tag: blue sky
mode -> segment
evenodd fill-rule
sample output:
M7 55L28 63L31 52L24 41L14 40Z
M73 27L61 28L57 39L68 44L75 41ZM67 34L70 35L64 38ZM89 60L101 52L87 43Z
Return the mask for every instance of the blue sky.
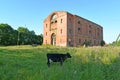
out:
M15 29L16 29L20 26L26 27L30 30L34 30L36 34L40 34L43 33L43 21L48 15L54 11L67 11L73 14L75 14L85 18L103 26L103 32L104 40L108 43L110 43L116 40L117 37L120 32L120 0L0 0L0 23L6 23L10 25Z

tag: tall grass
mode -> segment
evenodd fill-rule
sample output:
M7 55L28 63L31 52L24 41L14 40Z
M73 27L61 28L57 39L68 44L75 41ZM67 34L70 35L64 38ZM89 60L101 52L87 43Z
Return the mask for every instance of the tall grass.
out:
M0 80L120 80L120 47L112 47L114 46L108 47L98 47L80 48L69 48L63 47L45 46L40 46L36 47L28 46L10 46L6 47L0 47ZM49 53L47 52L52 52L57 53L55 52L63 53L70 52L72 56L72 58L71 59L67 59L63 64L63 66L60 66L60 63L52 63L50 68L47 66L46 61L46 53Z

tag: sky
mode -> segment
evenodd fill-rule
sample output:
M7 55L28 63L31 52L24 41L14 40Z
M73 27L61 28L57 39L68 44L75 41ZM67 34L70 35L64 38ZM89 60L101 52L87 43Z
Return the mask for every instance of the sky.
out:
M42 34L43 34L43 22L46 17L50 14L55 11L66 11L76 15L78 15L84 18L92 21L102 26L103 28L103 38L106 43L111 43L114 41L116 41L116 39L120 32L120 0L0 0L0 23L6 23L12 26L13 29L17 29L17 28L22 26L27 28L30 30L34 30L37 35Z

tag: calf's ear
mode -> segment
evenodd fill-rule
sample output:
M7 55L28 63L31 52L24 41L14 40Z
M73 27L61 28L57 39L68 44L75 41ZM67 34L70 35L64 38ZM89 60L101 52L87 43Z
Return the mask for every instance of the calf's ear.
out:
M71 54L67 52L66 54L68 55Z
M68 52L66 53L68 58L71 58L70 52L69 54Z

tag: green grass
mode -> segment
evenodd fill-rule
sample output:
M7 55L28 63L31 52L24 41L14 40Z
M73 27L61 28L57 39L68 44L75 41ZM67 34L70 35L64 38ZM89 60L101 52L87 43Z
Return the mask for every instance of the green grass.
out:
M97 47L79 48L70 48L62 47L44 46L33 47L31 46L9 46L7 47L0 47L0 80L120 80L120 47L112 47L114 46L106 47ZM48 52L59 52L63 53L70 52L72 56L72 58L71 59L67 59L63 64L63 66L60 66L60 63L52 63L50 68L49 69L46 63L46 53Z

